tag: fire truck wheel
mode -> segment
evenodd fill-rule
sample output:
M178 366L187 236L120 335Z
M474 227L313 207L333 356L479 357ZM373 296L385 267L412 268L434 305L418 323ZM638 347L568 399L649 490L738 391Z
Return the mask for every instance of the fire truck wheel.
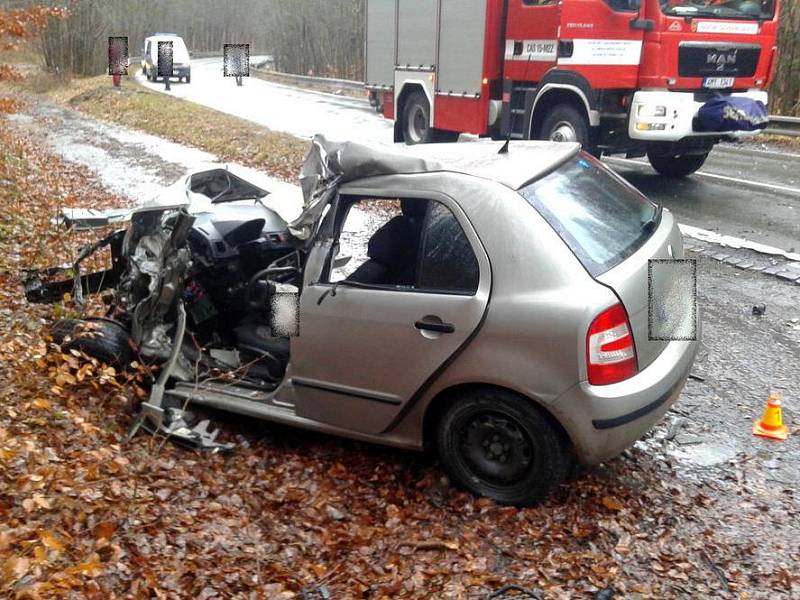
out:
M567 104L560 104L551 108L545 115L537 138L547 140L563 142L579 142L585 149L589 149L590 138L588 124L582 114L572 106Z
M708 153L682 155L684 154L660 154L649 150L647 156L652 167L659 173L665 176L679 178L688 176L698 170L704 163L708 157Z
M430 126L430 109L428 101L423 92L415 91L409 95L405 103L403 129L404 139L405 143L411 145L415 144L428 143L435 141L434 129Z

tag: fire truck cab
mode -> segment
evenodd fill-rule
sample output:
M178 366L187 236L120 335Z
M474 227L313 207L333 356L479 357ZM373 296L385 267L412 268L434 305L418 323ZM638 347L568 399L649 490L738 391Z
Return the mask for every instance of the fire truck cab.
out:
M624 154L629 157L647 156L656 171L669 176L685 176L701 167L713 145L721 140L753 135L766 124L767 87L775 65L778 0L367 0L366 83L372 104L395 123L395 139L409 144L453 140L462 132L497 138L577 141L594 154ZM721 103L728 116L739 117L718 125L699 119L710 102Z

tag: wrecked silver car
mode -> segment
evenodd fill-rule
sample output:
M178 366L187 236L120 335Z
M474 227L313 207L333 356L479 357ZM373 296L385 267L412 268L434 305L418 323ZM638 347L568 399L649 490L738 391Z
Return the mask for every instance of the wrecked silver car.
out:
M292 218L280 215L294 201L218 168L194 174L185 181L186 204L151 205L119 217L130 225L86 249L68 271L74 280L47 283L52 270L26 274L26 294L30 301L52 301L71 291L75 298L106 288L108 311L90 323L104 335L84 335L81 323L60 324L57 338L101 359L124 363L136 357L161 367L138 423L205 447L219 448L205 421L196 425L182 409L191 403L319 431L411 449L433 448L456 484L504 503L527 504L540 500L562 481L573 460L595 464L619 453L643 435L677 398L693 361L697 340L664 341L648 337L648 259L682 256L682 241L674 219L574 144L481 142L398 148L388 152L315 137L301 174L302 201ZM113 250L110 271L82 274L79 263L104 244Z

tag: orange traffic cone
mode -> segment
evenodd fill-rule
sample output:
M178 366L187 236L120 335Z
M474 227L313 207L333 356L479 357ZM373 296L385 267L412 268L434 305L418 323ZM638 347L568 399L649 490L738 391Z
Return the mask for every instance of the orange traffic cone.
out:
M780 397L776 394L770 394L764 413L761 419L754 422L753 429L753 434L759 436L782 440L786 440L789 434L788 429L783 423L782 419L781 402Z

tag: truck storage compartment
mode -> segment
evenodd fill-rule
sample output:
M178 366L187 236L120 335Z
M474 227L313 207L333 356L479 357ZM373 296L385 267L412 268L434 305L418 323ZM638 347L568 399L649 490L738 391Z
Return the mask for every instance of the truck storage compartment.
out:
M483 71L484 52L480 51L484 46L484 40L486 24L486 0L441 0L441 25L440 29L438 73L436 80L436 93L476 96L480 94Z
M430 0L398 0L397 55L397 66L424 69L434 69L436 62L436 50L438 15L438 3Z
M392 87L394 83L396 18L396 0L371 0L367 3L366 30L366 85L377 87Z

